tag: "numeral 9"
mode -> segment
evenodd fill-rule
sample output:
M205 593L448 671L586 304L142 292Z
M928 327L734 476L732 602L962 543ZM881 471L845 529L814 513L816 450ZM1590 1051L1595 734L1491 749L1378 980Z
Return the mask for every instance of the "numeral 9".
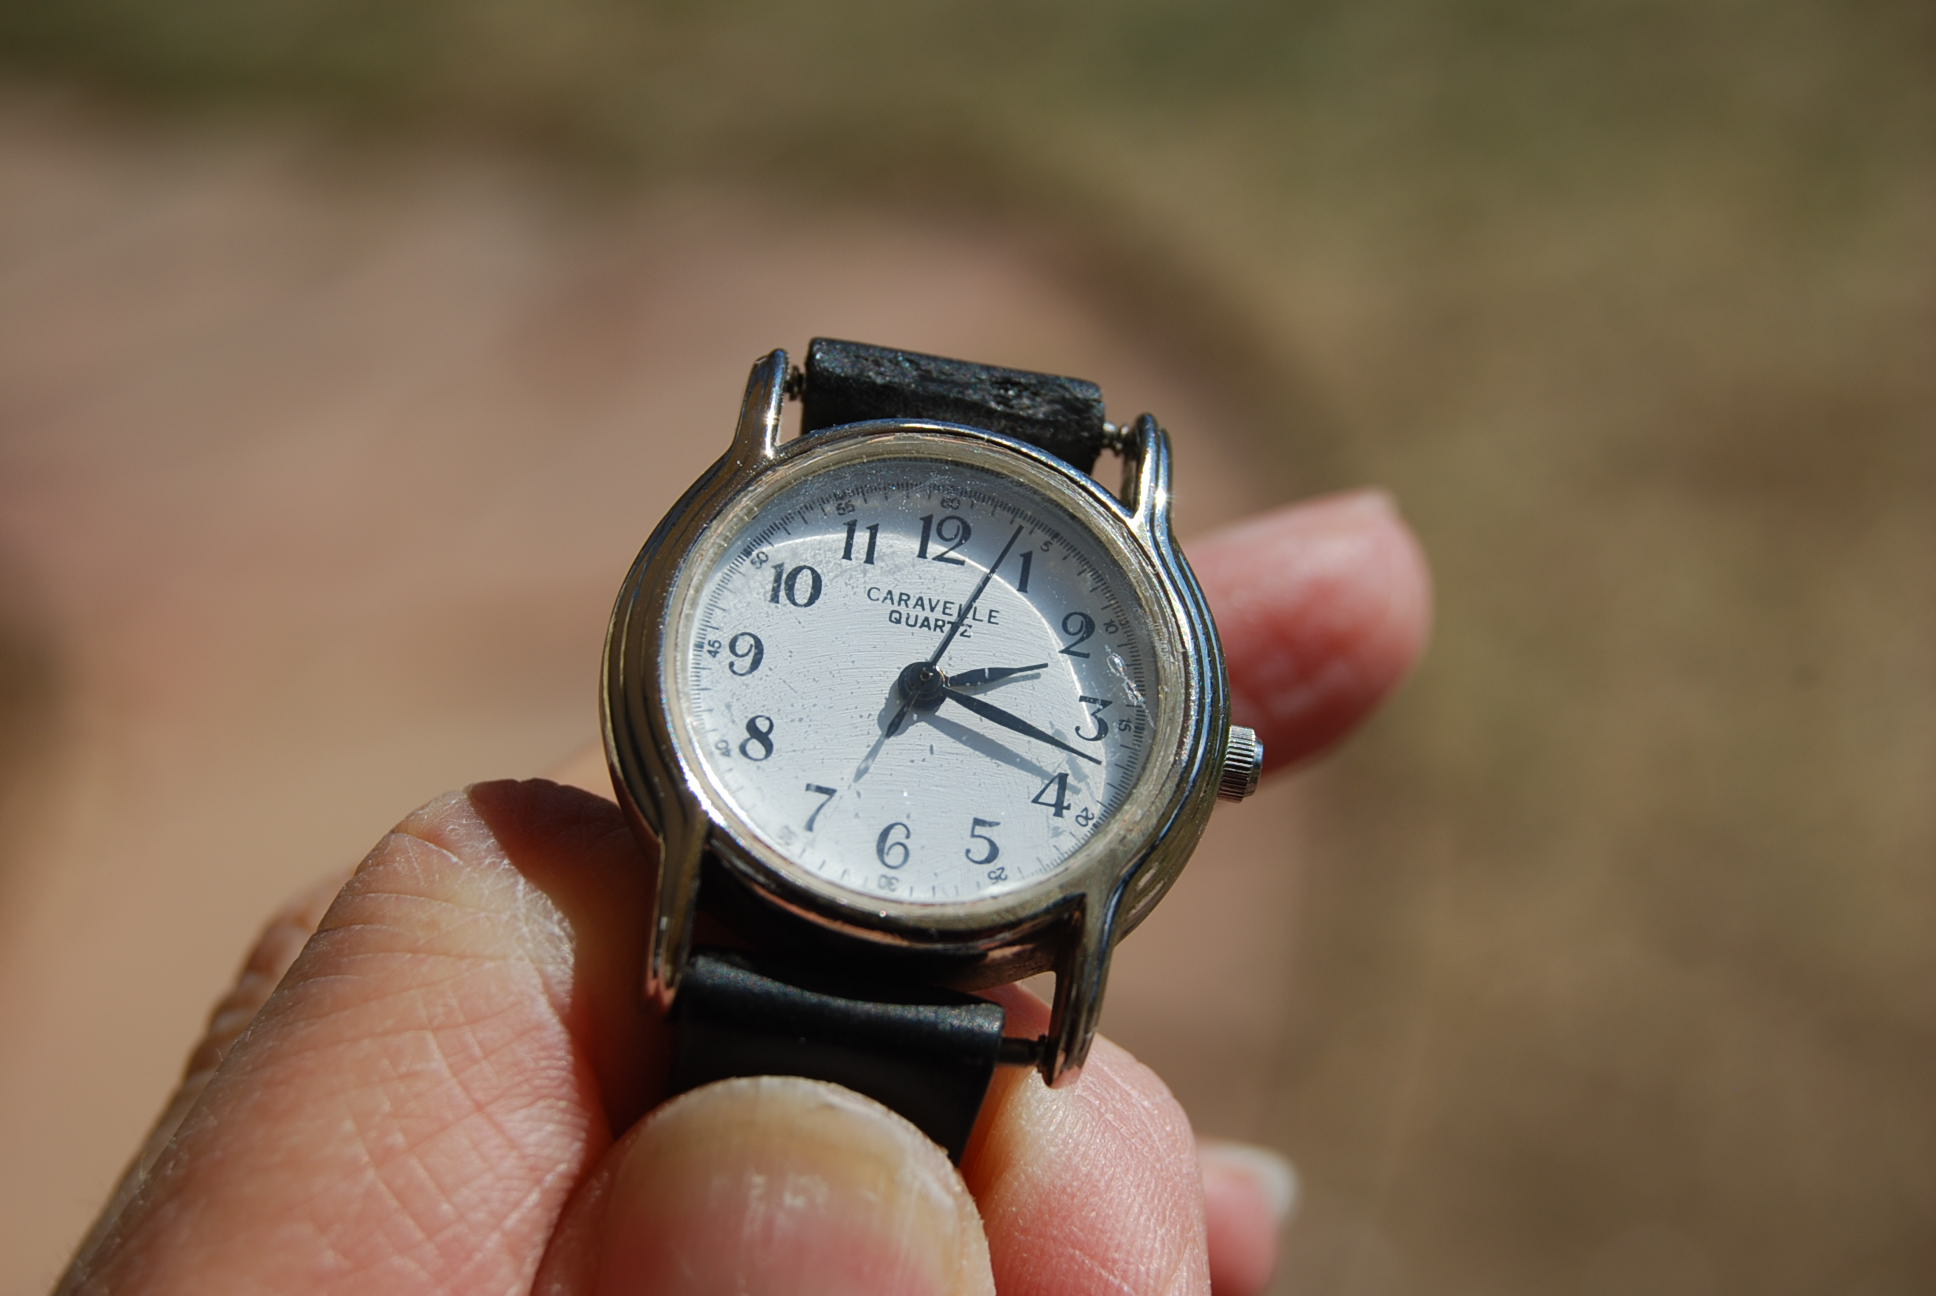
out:
M729 666L729 671L736 676L747 676L758 670L763 662L764 648L762 640L751 632L740 632L732 637L728 645L731 655L737 660ZM741 668L740 662L744 662L744 669Z

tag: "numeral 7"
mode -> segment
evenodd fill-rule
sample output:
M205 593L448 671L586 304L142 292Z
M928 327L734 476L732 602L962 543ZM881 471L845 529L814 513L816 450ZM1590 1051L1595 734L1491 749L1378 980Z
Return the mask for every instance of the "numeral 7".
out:
M827 806L836 793L836 789L822 785L808 784L803 788L807 792L817 794L823 798L820 804L813 809L806 819L804 827L808 831L812 831L819 815Z

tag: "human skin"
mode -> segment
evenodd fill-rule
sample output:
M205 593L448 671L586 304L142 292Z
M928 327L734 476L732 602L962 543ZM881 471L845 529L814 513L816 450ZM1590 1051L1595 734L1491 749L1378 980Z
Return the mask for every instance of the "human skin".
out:
M638 1004L637 978L653 863L610 800L586 790L602 779L593 759L563 773L584 788L542 780L480 784L420 807L376 846L345 884L323 886L272 920L191 1058L188 1073L62 1281L64 1293L548 1292L560 1296L873 1292L1075 1295L1257 1292L1267 1282L1289 1186L1260 1156L1197 1147L1186 1118L1157 1075L1100 1039L1078 1084L1050 1091L1029 1071L999 1074L960 1170L901 1117L837 1087L784 1077L726 1081L655 1107L663 1055L659 1023ZM1405 674L1421 649L1429 621L1429 582L1415 542L1383 494L1364 492L1285 508L1196 541L1189 550L1225 638L1236 718L1260 731L1276 772L1304 760L1352 729ZM1047 1009L1020 989L1006 990L1013 1034L1040 1030Z

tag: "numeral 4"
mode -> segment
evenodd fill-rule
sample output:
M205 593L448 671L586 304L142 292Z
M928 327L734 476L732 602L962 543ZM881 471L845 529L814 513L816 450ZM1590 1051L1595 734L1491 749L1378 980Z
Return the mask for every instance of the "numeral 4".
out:
M1068 807L1068 775L1066 771L1055 775L1031 798L1031 803L1051 808L1053 817L1063 818Z

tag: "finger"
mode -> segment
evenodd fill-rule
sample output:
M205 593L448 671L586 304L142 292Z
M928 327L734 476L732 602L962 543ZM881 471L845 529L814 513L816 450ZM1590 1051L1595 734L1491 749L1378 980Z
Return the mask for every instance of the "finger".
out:
M340 875L313 886L278 909L264 927L239 970L234 984L212 1010L204 1034L189 1055L184 1075L117 1184L93 1230L79 1248L84 1255L100 1245L103 1230L126 1210L185 1116L194 1105L227 1052L285 974L345 879Z
M547 783L485 784L440 800L409 818L366 859L252 1023L232 1044L167 1144L68 1276L70 1288L241 1291L314 1289L352 1282L358 1292L526 1289L568 1191L633 1111L642 1089L645 1034L635 988L648 863L611 803Z
M975 1207L941 1151L902 1118L850 1092L814 1081L769 1077L710 1085L665 1105L616 1148L569 1208L536 1289L551 1296L600 1296L622 1293L988 1292L992 1274L1003 1292L1062 1296L1207 1293L1243 1296L1262 1290L1274 1258L1277 1208L1252 1168L1208 1161L1221 1212L1240 1234L1233 1256L1213 1260L1206 1251L1197 1163L1183 1116L1158 1081L1119 1050L1100 1042L1080 1086L1054 1093L1018 1073L991 1104L992 1126L979 1138L965 1169L989 1228L985 1241Z
M723 1081L685 1094L661 1107L614 1149L570 1207L535 1290L554 1296L690 1296L731 1291L746 1296L887 1292L924 1296L993 1296L988 1248L973 1199L943 1152L909 1122L879 1104L834 1085L791 1077L760 1077Z
M1251 1296L1266 1289L1277 1260L1279 1236L1294 1207L1298 1187L1290 1164L1273 1151L1249 1145L1204 1139L1198 1147L1205 1196L1206 1230L1212 1291L1217 1296Z
M1194 1138L1187 1118L1160 1078L1114 1043L1098 1037L1077 1082L1051 1091L1033 1070L1001 1068L961 1168L984 1218L997 1288L1006 1296L1133 1296L1208 1292L1210 1282L1202 1187ZM1007 1034L1028 1037L1047 1029L1047 1007L1033 996L1012 987L996 994L1009 1008Z
M329 907L350 876L340 872L312 886L276 911L265 925L238 972L235 983L212 1010L203 1036L189 1056L181 1082L154 1134L164 1142L206 1086L233 1045L273 992L320 924Z
M1231 684L1233 721L1256 728L1267 747L1267 770L1282 770L1329 745L1363 719L1407 673L1424 647L1431 616L1430 577L1416 541L1383 492L1367 491L1318 499L1272 512L1203 537L1189 546L1191 561L1213 609L1227 658Z

